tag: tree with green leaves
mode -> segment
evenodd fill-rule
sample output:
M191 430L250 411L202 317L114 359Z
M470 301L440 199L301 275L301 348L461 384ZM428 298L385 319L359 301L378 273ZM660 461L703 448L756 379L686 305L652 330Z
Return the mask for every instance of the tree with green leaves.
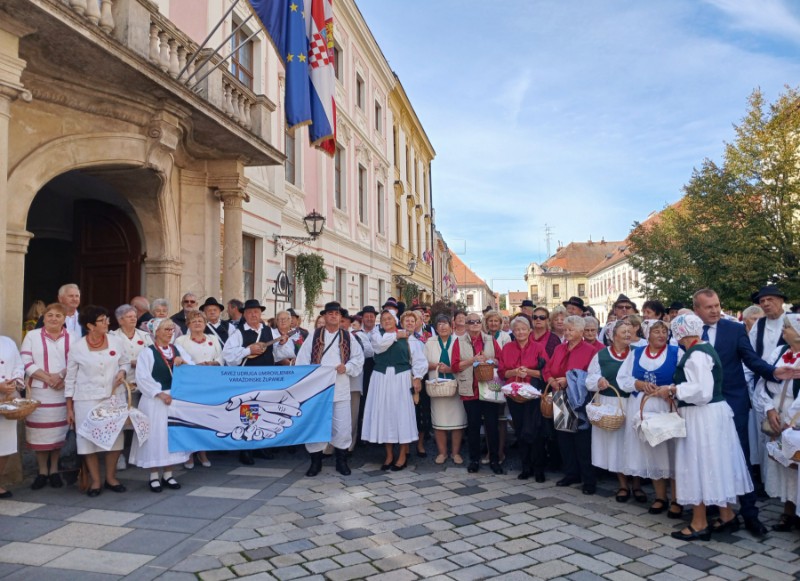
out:
M727 143L721 165L706 159L684 188L685 198L644 223L635 223L630 236L632 265L644 274L647 296L658 296L671 300L687 300L697 288L710 287L717 290L726 308L742 308L750 304L750 294L765 284L776 283L794 300L800 301L800 221L800 92L788 87L775 103L767 104L758 89L749 98L749 110L739 125L735 126L736 137L732 143Z

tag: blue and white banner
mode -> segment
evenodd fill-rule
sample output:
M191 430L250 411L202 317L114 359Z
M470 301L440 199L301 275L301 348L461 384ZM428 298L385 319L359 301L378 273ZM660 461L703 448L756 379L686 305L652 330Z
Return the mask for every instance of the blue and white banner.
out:
M172 402L169 408L169 452L207 450L242 450L330 441L331 437L335 373L335 368L317 366L233 367L185 366L175 367L171 393Z

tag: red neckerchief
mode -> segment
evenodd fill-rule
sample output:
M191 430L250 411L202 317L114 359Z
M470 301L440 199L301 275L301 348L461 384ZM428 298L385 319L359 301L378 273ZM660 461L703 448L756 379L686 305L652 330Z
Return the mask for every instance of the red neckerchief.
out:
M645 348L645 355L650 359L658 359L661 355L665 350L666 350L667 346L666 343L655 355L651 355L650 352L649 346Z
M174 366L174 360L176 355L174 346L170 344L168 346L170 350L171 357L169 358L166 357L163 350L160 346L156 345L156 347L162 359L167 366L171 374Z
M614 349L612 344L608 348L610 353L615 359L620 360L624 360L628 355L631 349L628 347L621 353L618 354Z

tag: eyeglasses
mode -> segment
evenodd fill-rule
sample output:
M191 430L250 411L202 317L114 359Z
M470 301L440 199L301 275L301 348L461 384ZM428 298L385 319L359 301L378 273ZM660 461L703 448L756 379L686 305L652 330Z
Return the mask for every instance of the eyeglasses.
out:
M104 316L99 318L95 321L95 324L108 324L109 322L109 318Z
M547 320L548 317L545 315L533 315L530 317L534 320L540 320L542 321Z
M633 310L634 307L630 305L618 305L614 308L618 309L627 310Z
M475 324L479 324L482 322L479 320L470 320L466 321L466 324L472 325Z

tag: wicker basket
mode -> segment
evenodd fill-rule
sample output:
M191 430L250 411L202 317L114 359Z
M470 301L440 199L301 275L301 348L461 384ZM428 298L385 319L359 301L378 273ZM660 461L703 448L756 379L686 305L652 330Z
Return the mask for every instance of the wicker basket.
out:
M593 426L609 431L614 431L619 429L625 424L625 418L622 403L622 398L619 393L618 390L611 385L608 386L615 392L620 413L619 415L608 415L602 416L597 420L588 419ZM599 407L601 405L599 401L600 391L596 392L589 405L595 406Z
M482 382L491 381L494 376L494 366L490 364L484 363L479 363L474 369L474 375L478 382Z
M25 398L13 398L1 403L6 404L12 404L15 409L4 410L0 408L0 415L10 420L22 420L35 411L40 406L40 401L30 398L30 381L25 381Z
M437 369L435 381L426 381L426 390L430 398L453 397L457 391L457 382L455 379L443 381L438 381L439 375Z
M552 419L554 415L553 408L553 397L550 391L550 387L551 386L547 385L540 399L540 410L543 417L548 419Z
M130 383L124 380L122 383L126 389L128 410L130 411L132 408L132 393L135 389L135 384ZM132 421L129 416L122 429L133 429Z

